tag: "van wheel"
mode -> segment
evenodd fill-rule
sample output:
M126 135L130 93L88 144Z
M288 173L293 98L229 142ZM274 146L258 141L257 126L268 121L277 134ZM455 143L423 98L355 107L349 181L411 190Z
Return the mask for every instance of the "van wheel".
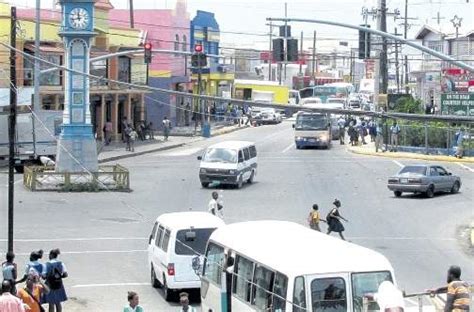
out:
M168 288L166 281L165 277L163 287L164 297L167 302L172 301L174 293L173 291Z
M400 191L394 191L394 195L397 197L401 197L402 196L402 192Z
M453 194L458 193L460 188L460 184L459 181L456 181L453 186L451 190L452 195Z
M201 182L201 184L203 188L207 188L209 185L209 183L207 182Z
M252 184L254 179L255 172L253 169L252 172L248 180L246 181L250 184Z
M239 177L237 185L236 184L237 189L241 189L243 186L243 178L242 173Z
M151 275L150 273L151 280L151 284L153 288L159 288L161 285L159 281L156 277L156 275L152 264L151 269Z

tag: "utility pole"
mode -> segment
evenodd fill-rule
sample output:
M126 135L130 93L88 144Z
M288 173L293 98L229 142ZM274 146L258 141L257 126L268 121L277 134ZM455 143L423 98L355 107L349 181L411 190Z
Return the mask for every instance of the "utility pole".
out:
M35 58L36 56L34 67L34 101L32 106L31 104L32 116L32 131L33 151L36 156L36 137L35 118L34 114L36 107L41 107L40 98L40 80L41 74L40 63L39 59L41 58L40 51L40 26L41 0L36 0L35 17Z
M316 43L317 33L315 29L313 36L313 41L312 58L312 70L311 79L313 82L314 85L315 83L315 73L317 69L316 62L317 62L316 57Z
M268 58L269 72L269 81L273 81L272 72L272 62L273 64L272 49L273 31L273 24L271 20L269 24L270 29L269 36L269 54Z
M13 253L14 225L14 177L15 155L16 118L17 92L16 61L16 30L17 24L16 7L11 7L11 19L10 44L12 48L10 50L10 104L9 127L9 159L8 182L8 251Z
M397 42L395 42L395 60L396 74L397 92L398 93L400 93L400 79L399 60L399 43ZM397 27L395 27L395 31L394 35L398 36L399 35Z
M129 5L130 21L130 28L134 29L134 8L133 1L135 0L129 0Z
M304 38L303 35L303 31L301 31L301 35L300 48L300 55L303 55L303 42ZM299 72L300 76L303 76L302 66L303 68L302 62L302 58L300 58L299 61L300 62L299 67Z
M387 94L388 88L388 70L387 53L388 47L387 40L384 36L382 39L382 50L380 54L380 63L381 85L380 92L383 94ZM380 0L380 31L385 32L387 31L387 24L386 17L387 13L386 0Z
M351 83L354 83L354 52L352 48L350 50L350 79Z
M285 21L285 30L284 35L285 41L284 39L285 44L283 45L285 45L284 52L285 50L284 65L284 78L286 82L287 75L287 71L288 53L287 43L288 33L288 23L289 22ZM288 12L287 8L288 8L287 2L285 2L285 18L289 17L288 16ZM280 86L281 84L281 77L280 79Z
M409 94L409 85L408 66L408 57L405 52L404 61L405 70L404 68L405 75L405 93L408 94ZM404 39L407 40L408 24L408 0L405 0L405 5L404 28Z

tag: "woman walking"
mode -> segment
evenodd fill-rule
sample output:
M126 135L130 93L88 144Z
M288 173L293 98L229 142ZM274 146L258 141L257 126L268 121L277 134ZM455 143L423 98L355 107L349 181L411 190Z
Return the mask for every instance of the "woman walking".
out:
M55 312L53 311L62 312L62 307L61 303L67 300L67 297L62 280L68 276L68 274L65 266L62 262L57 259L60 254L60 249L52 249L49 254L49 260L45 266L45 272L44 277L46 281L46 285L50 289L49 293L45 294L44 298L44 302L49 304L49 312Z
M123 312L144 312L144 310L139 304L139 297L137 293L132 291L130 291L129 293L128 291L127 298L129 303L126 307L125 305Z
M18 290L18 296L22 301L22 302L28 306L28 312L43 312L45 311L41 305L41 299L43 295L49 293L49 288L41 282L39 275L35 274L29 274L27 278L25 288Z
M17 270L17 266L15 262L14 263L15 255L13 252L8 252L6 255L6 261L2 263L1 267L2 271L3 279L5 281L9 281L11 286L11 294L14 295L16 294L16 289L15 285L18 271Z
M340 220L343 220L347 222L349 221L340 215L339 210L340 206L341 208L341 203L337 198L333 203L334 207L329 213L326 218L326 220L328 224L328 230L327 234L329 235L332 232L336 232L340 234L341 239L345 240L345 239L342 233L345 229L343 225Z

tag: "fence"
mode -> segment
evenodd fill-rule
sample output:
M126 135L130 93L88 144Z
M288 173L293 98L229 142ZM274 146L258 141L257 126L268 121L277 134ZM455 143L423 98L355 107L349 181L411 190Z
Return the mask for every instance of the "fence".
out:
M442 127L425 124L414 124L400 125L399 143L400 145L399 151L403 151L427 154L448 155L454 155L456 148L456 143L455 136L460 127ZM464 156L474 156L474 130L470 128L465 128L464 135ZM390 126L389 124L386 129L389 133Z
M25 167L23 179L24 186L31 191L52 191L75 192L91 192L104 190L113 191L130 191L130 180L129 171L125 168L119 165L107 165L99 166L98 172L89 173L87 172L78 173L60 172L55 172L54 167L38 166L33 166Z

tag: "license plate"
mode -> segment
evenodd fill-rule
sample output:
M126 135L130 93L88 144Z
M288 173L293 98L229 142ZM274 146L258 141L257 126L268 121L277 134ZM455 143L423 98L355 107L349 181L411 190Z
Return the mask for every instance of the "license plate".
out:
M408 179L400 179L400 182L404 184L408 183Z
M312 143L316 142L316 139L309 139L309 142L313 142Z

